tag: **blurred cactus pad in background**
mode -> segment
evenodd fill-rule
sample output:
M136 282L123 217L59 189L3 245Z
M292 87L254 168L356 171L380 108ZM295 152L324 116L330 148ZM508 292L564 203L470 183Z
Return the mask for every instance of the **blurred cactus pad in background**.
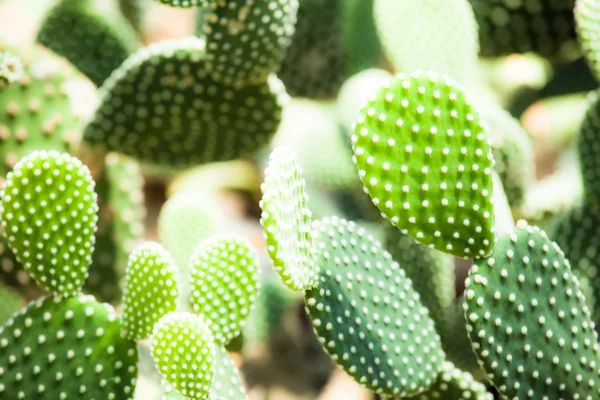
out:
M600 0L0 0L0 400L401 400L600 400L600 63Z

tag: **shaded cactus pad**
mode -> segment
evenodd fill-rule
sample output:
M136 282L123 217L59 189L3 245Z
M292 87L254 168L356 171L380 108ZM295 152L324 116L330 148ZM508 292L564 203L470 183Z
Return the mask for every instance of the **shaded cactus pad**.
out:
M575 18L578 38L587 60L596 79L600 79L600 38L597 33L600 26L599 18L600 12L600 1L596 0L579 0L575 2Z
M313 230L320 268L318 287L307 291L305 297L308 312L320 341L325 349L340 366L358 382L377 393L386 396L403 396L419 394L435 382L441 370L445 356L433 322L403 270L377 242L355 223L334 217L316 222Z
M414 400L435 400L439 399L458 400L494 400L493 394L487 392L486 386L475 380L472 375L457 368L451 362L444 362L442 371L436 383L424 393L415 397Z
M300 291L308 289L316 283L317 273L317 268L312 247L311 224L311 213L307 205L308 197L305 191L305 182L301 175L302 171L296 160L295 154L288 147L281 147L276 149L271 153L268 167L265 171L265 179L261 187L263 195L260 204L262 212L260 221L264 229L268 252L281 279L292 290Z
M122 328L127 337L132 340L141 340L147 338L151 335L153 327L159 320L163 316L170 312L174 312L178 305L177 268L172 258L160 244L152 242L145 242L137 247L130 256L125 276L125 287L123 295L123 319Z
M204 399L208 396L213 378L213 374L215 355L215 348L210 330L198 316L189 313L175 312L163 316L155 326L152 335L151 350L153 358L159 371L168 383L182 395L191 399Z
M600 394L600 376L598 365L599 356L596 332L578 282L558 245L547 238L546 234L537 227L528 226L521 221L513 233L499 235L491 257L477 261L470 271L466 284L464 308L467 318L467 327L473 347L484 368L502 394L510 398L598 398Z
M0 216L4 237L8 239L8 244L18 260L29 274L42 286L52 293L59 295L72 295L78 292L86 279L94 247L98 208L94 182L88 168L77 159L65 153L39 151L22 158L9 175L1 193Z
M409 76L400 73L396 79L379 90L359 112L352 139L356 163L366 191L384 216L405 233L410 234L419 242L459 257L481 257L491 253L494 239L494 216L492 202L492 169L494 163L490 145L478 113L473 107L460 87L449 77L432 72L416 72Z
M142 49L130 56L106 81L100 91L101 103L84 131L84 140L92 146L125 154L144 162L172 168L183 168L209 162L226 161L249 155L266 145L276 131L281 119L282 107L288 97L281 82L273 74L262 84L239 89L235 89L215 83L210 77L206 67L205 41L192 37L183 39L165 40Z
M196 249L191 257L189 266L191 289L191 300L194 311L201 316L211 330L216 344L225 345L240 333L253 306L259 289L259 272L257 252L249 241L243 237L232 234L222 234L210 237L201 243Z
M120 322L114 309L109 305L98 303L90 296L78 296L64 299L49 297L32 302L28 307L19 312L0 329L0 383L0 399L6 394L11 398L38 399L46 398L59 399L132 399L136 383L138 354L135 343L120 337Z

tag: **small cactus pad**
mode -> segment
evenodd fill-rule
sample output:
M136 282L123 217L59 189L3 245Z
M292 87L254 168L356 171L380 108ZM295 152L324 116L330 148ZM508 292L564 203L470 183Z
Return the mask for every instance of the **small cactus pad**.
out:
M592 71L598 80L600 78L600 39L597 34L600 27L599 21L600 11L600 1L596 0L577 0L575 3L575 11L576 29L581 46Z
M386 396L406 396L421 393L435 382L441 370L445 356L433 322L414 289L411 281L389 253L383 250L380 244L354 223L334 217L315 222L313 231L320 269L318 287L307 291L305 297L308 312L320 341L325 349L340 366L358 382L378 394Z
M584 197L592 201L597 201L600 197L600 162L597 156L600 146L600 92L596 91L589 97L589 105L584 118L581 124L577 140L579 157L584 190Z
M152 242L145 242L138 246L131 254L125 276L125 287L123 297L123 316L122 329L128 339L137 340L147 339L151 335L153 327L161 317L168 313L176 310L178 303L177 269L172 258L160 244Z
M425 392L413 398L415 400L438 400L442 399L455 400L494 400L493 394L487 392L485 385L476 381L472 375L457 368L450 362L444 362L442 371L436 383Z
M24 72L22 61L17 56L13 55L9 52L2 52L0 49L0 89L23 78Z
M219 345L225 345L240 333L245 321L253 307L259 287L259 278L258 255L251 243L243 237L232 234L222 234L212 236L201 243L196 249L190 259L189 268L191 288L191 298L193 310L202 317L212 331L215 342Z
M215 347L210 330L198 316L189 313L175 312L164 315L154 327L151 344L151 352L159 371L168 383L174 387L179 393L190 399L207 399L212 382L215 357Z
M600 373L598 369L598 338L577 279L572 273L568 261L556 243L552 242L538 227L528 226L521 220L513 233L499 235L490 258L478 260L471 269L466 284L464 307L467 319L467 328L473 347L484 369L500 392L508 398L596 399L600 397Z
M29 399L132 399L136 383L138 355L135 343L120 336L120 321L115 311L111 306L99 303L90 296L77 296L68 298L48 297L37 300L15 315L0 328L0 398Z
M307 206L308 197L305 191L305 183L301 175L301 169L296 160L296 156L286 147L279 147L271 153L268 167L265 172L265 180L261 187L263 195L260 204L262 211L261 220L267 244L267 249L276 270L285 284L292 290L301 291L308 289L316 283L317 271L312 247L311 226L311 213Z
M205 26L204 31L207 42L207 67L210 71L211 76L216 82L237 87L259 84L267 80L268 76L277 70L290 43L296 21L298 6L298 0L246 0L242 1L214 0L212 6L212 11Z
M491 252L494 240L494 218L492 200L492 170L494 162L488 138L477 113L459 86L447 76L431 72L424 73L418 71L409 76L400 73L395 80L378 91L360 111L352 138L356 163L366 191L384 216L405 233L409 234L421 243L459 257L483 257Z
M100 91L101 102L94 115L85 128L84 139L91 147L124 153L142 162L169 168L184 168L204 163L231 160L252 154L264 147L275 133L280 122L283 104L289 99L282 84L273 74L263 83L241 89L236 89L215 83L209 76L206 66L205 41L192 37L181 39L165 40L142 49L130 56L106 81Z
M97 195L94 191L95 185L88 168L77 159L65 153L39 151L22 158L9 175L1 193L0 216L4 236L17 259L31 276L44 288L57 295L73 295L79 292L87 276L95 241L94 237L98 215Z
M210 393L210 400L248 400L243 381L238 369L233 362L226 349L222 346L216 346L215 353L214 373Z

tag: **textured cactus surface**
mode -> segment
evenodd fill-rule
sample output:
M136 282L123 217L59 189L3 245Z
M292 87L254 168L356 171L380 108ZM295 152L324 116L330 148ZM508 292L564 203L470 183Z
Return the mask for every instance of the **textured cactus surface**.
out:
M219 85L210 78L206 65L205 41L192 37L181 39L166 40L142 49L130 56L106 81L100 91L101 103L85 128L84 139L91 147L117 151L133 157L140 161L171 168L182 168L204 163L230 160L252 154L264 146L276 132L281 118L282 106L288 99L285 89L279 80L272 74L264 83L240 89Z
M0 196L0 216L4 236L17 259L31 276L42 286L56 295L72 295L79 292L87 276L95 241L94 235L96 228L98 208L94 182L88 168L77 159L65 153L39 151L32 153L19 161L8 177Z
M494 163L490 145L479 115L458 85L447 76L431 72L416 72L409 76L400 73L394 81L380 89L359 112L352 141L357 166L366 191L384 216L405 233L410 234L419 242L460 257L481 257L491 253L494 236L494 217L492 207L492 169Z
M263 195L260 205L262 212L260 221L263 227L268 251L276 270L285 284L293 290L301 291L312 287L316 282L317 272L312 245L311 226L311 213L307 205L308 200L301 168L297 163L295 154L288 147L281 147L276 149L271 153L268 166L265 172L265 180L261 187Z
M215 347L210 330L200 318L193 314L182 312L174 312L163 316L155 326L152 335L151 350L153 358L161 374L168 383L183 396L192 399L206 399L209 394L213 376L215 353Z
M39 299L17 313L0 328L0 398L47 399L132 399L136 383L138 355L135 343L120 336L120 321L114 309L109 305L98 303L92 296L81 296L67 298L49 297Z
M137 341L148 338L151 334L155 324L167 313L175 311L178 305L179 295L177 284L178 272L172 258L160 244L152 242L146 242L139 245L131 254L125 276L123 300L123 315L122 330L129 339Z
M355 223L333 217L315 222L313 231L320 269L318 287L305 292L305 302L315 330L324 348L341 367L358 382L377 393L386 396L406 396L421 393L435 382L441 370L445 356L433 322L409 279L399 265L363 228L358 228Z
M240 373L225 348L221 346L216 346L215 353L214 373L210 393L210 399L221 400L246 400L248 399Z
M552 242L541 229L520 222L513 233L499 235L490 258L478 260L469 272L465 293L465 309L469 334L473 347L484 368L500 392L508 398L597 398L600 394L600 373L597 365L599 352L597 335L577 279L572 272L568 261L556 243Z
M442 371L436 383L424 393L413 398L416 400L435 400L439 399L466 400L493 400L493 395L487 392L486 386L477 381L467 372L462 371L449 362L444 362Z
M598 161L597 154L600 149L599 139L600 135L600 97L596 91L590 95L588 108L581 124L577 139L578 150L581 173L583 181L584 197L590 201L595 202L600 198L600 162Z
M200 315L212 332L215 342L219 345L225 345L240 333L250 312L254 305L259 287L259 279L258 256L255 249L249 241L243 237L235 234L214 235L202 242L196 249L190 259L189 268L191 288L191 299L193 310Z

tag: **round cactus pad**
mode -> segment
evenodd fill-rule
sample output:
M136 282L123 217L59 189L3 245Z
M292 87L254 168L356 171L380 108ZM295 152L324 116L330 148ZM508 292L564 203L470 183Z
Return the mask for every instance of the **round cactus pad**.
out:
M352 139L356 163L366 191L384 216L405 233L409 234L421 243L459 257L482 257L490 254L494 240L494 217L492 199L492 171L494 163L490 144L477 112L472 106L461 88L447 76L431 72L417 72L410 75L399 74L394 81L382 87L359 112Z
M585 298L580 289L578 281L558 245L550 240L538 227L528 226L521 220L513 233L499 235L490 258L478 260L470 271L466 284L464 309L467 317L467 328L473 347L483 367L501 393L508 398L600 399L600 382L598 340Z
M18 260L29 274L44 288L57 295L74 295L79 291L88 275L88 270L94 248L98 208L94 182L88 168L77 159L65 153L39 151L22 158L8 175L5 185L1 193L0 216L4 237L8 240L8 244Z
M125 286L123 296L123 318L122 329L128 338L136 341L148 338L151 334L153 327L161 317L176 310L178 304L177 269L172 258L160 244L152 242L145 242L137 247L130 256L125 276Z
M301 173L301 168L297 163L295 154L287 147L278 147L271 153L268 167L265 171L265 180L261 187L263 195L260 205L262 212L260 221L264 229L268 252L281 279L291 290L302 291L308 289L316 283L317 272L312 245L311 226L311 213L307 205L308 197L305 191L305 183Z
M450 362L444 362L442 372L435 384L430 387L426 392L414 397L414 400L437 400L441 399L456 400L494 400L493 394L488 393L485 385L475 380L472 375L457 368Z
M254 306L259 287L259 272L257 252L249 241L243 237L232 234L213 235L201 243L196 249L191 257L189 266L191 289L191 299L193 310L200 315L212 332L215 342L219 345L225 345L240 333L250 312Z
M106 81L100 91L101 103L85 128L84 139L91 146L128 155L142 162L169 168L185 168L204 163L231 160L252 154L266 145L276 131L280 122L283 104L288 97L281 82L273 74L261 84L240 89L219 85L210 78L206 65L205 41L192 37L181 39L165 40L142 49L130 56Z
M0 398L43 399L132 399L136 383L138 355L135 343L120 336L120 322L115 311L111 306L99 303L90 296L77 296L68 298L48 297L37 300L15 315L0 328Z
M241 1L213 0L212 11L204 28L207 44L207 65L214 80L222 84L240 87L262 83L268 78L269 74L277 70L291 41L294 29L298 7L298 0L245 0Z
M445 357L437 332L426 308L421 304L418 293L414 289L411 281L389 253L383 250L380 244L354 223L334 217L316 222L313 231L320 269L318 287L307 291L304 296L308 312L320 341L324 348L341 367L360 384L381 395L402 397L421 393L435 382L441 370Z
M198 316L189 313L175 312L163 316L155 326L152 335L151 350L153 358L159 371L168 383L182 395L190 399L207 399L213 378L213 374L215 355L215 347L210 330Z

